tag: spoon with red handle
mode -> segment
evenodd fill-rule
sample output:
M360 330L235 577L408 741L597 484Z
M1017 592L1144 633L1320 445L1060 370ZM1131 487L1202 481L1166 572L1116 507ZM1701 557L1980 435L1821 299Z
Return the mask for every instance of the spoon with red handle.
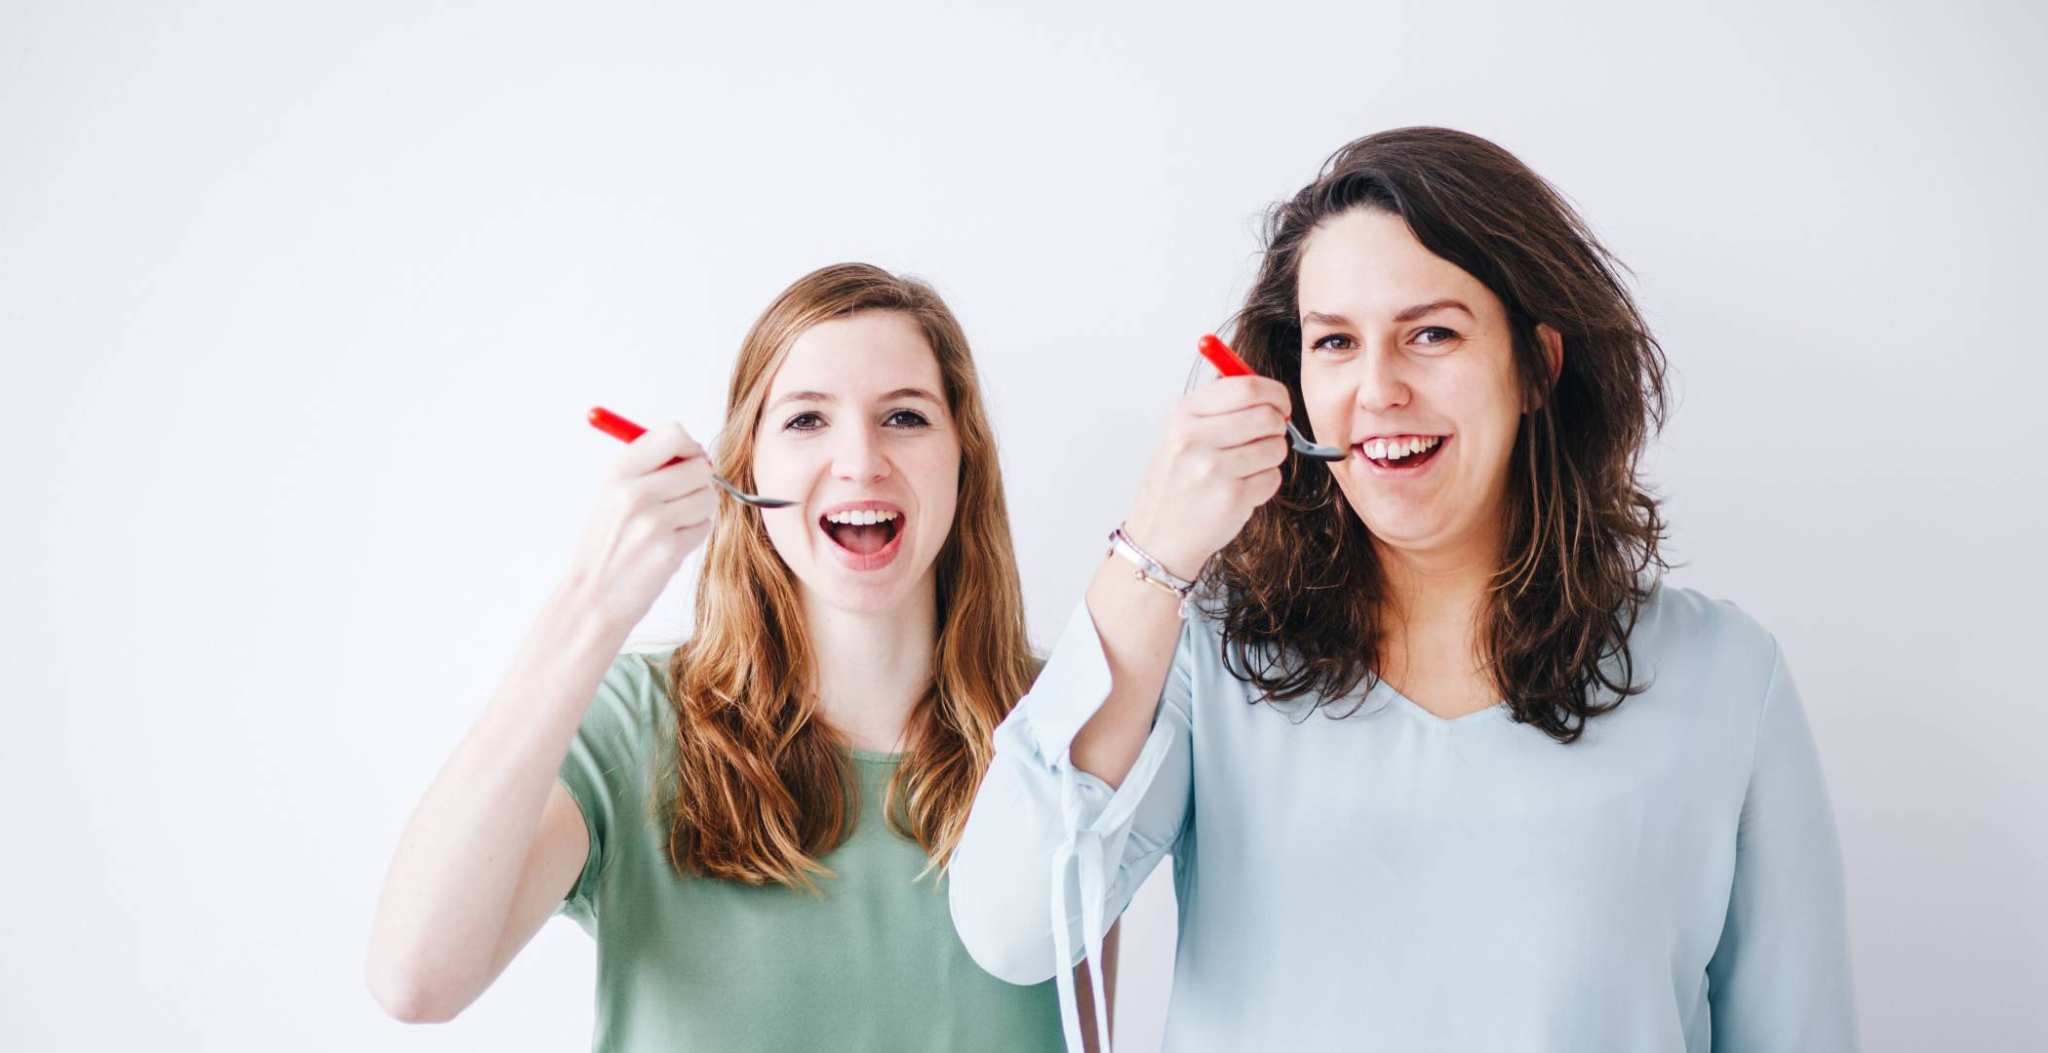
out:
M625 442L632 442L646 432L643 427L602 407L595 407L588 413L588 421L594 427ZM712 482L730 497L747 504L761 508L779 508L794 505L793 501L748 494L740 490L714 472L710 477ZM663 468L682 462L685 458L677 457L665 463Z
M1224 376L1240 376L1253 375L1254 371L1214 334L1208 334L1201 337L1198 343L1198 352ZM1341 447L1319 444L1308 440L1290 420L1286 426L1292 448L1305 456L1315 459L1334 462L1345 460L1349 452Z

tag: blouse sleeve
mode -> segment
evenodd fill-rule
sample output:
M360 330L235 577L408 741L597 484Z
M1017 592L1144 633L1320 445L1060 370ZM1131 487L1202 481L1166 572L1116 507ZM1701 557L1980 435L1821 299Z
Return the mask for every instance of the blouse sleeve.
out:
M1719 1053L1834 1053L1858 1048L1848 954L1843 864L1817 750L1793 679L1779 650L1759 715L1752 767L1738 821L1733 885L1720 941L1708 967L1714 1049Z
M1198 621L1185 622L1149 733L1131 770L1117 789L1074 767L1068 751L1073 738L1110 694L1111 674L1091 615L1084 601L1075 609L1034 686L997 729L995 757L976 795L962 839L949 864L949 898L954 925L970 954L986 971L1013 984L1035 984L1057 976L1065 988L1083 949L1092 957L1107 929L1128 905L1137 888L1178 841L1192 805L1189 639Z

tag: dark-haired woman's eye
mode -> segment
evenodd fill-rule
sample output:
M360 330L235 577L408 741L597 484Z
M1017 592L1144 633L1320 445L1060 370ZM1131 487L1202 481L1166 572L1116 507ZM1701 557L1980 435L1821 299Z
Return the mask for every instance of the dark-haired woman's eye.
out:
M923 428L931 426L929 421L923 414L912 410L904 409L893 412L885 423L898 427L913 428Z
M815 430L823 425L824 421L820 415L813 411L806 411L791 418L784 424L784 429L788 431L808 431Z
M1347 334L1333 333L1321 337L1314 341L1311 346L1313 350L1326 351L1340 351L1352 349L1353 343Z
M1455 331L1439 326L1421 328L1415 335L1416 341L1426 347L1441 346L1455 340L1458 335Z

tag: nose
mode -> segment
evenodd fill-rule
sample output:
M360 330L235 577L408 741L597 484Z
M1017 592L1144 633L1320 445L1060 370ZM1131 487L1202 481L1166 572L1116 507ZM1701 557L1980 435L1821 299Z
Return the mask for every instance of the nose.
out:
M1359 370L1357 396L1359 409L1367 411L1382 411L1404 406L1413 395L1402 373L1403 367L1397 350L1383 341L1369 344L1357 360Z
M890 473L890 467L881 445L881 437L875 427L841 428L835 432L832 465L832 472L840 479L858 483L869 483L886 478Z

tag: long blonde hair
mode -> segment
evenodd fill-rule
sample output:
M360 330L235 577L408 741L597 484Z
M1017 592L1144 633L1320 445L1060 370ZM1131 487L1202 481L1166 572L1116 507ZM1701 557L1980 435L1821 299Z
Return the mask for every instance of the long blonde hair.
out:
M830 875L818 859L849 837L859 814L850 761L819 713L813 657L794 578L769 541L758 510L730 500L719 504L696 597L693 635L668 660L675 722L675 758L667 791L670 860L680 871L748 883L813 888L812 875ZM962 454L955 522L935 560L937 613L933 674L907 728L908 747L883 803L891 828L921 845L934 867L942 866L957 845L975 789L992 758L995 727L1028 687L1033 668L996 450L965 335L951 312L930 286L865 264L847 263L820 268L791 285L757 319L743 342L729 390L725 427L712 454L718 473L751 491L754 436L771 381L799 334L822 322L866 311L898 311L918 323L936 359Z

